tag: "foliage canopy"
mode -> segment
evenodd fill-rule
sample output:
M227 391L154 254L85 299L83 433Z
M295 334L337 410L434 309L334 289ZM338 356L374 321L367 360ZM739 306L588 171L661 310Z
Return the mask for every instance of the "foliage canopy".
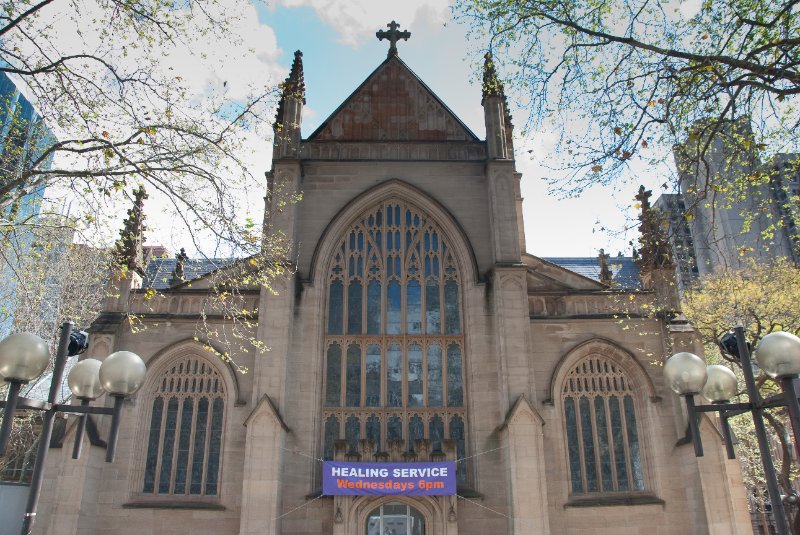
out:
M0 180L0 210L4 211L46 184L49 197L60 193L73 202L73 216L81 205L86 222L94 222L103 206L120 208L109 201L127 194L138 184L145 184L149 192L164 197L177 218L188 228L199 250L199 236L231 247L247 246L240 218L246 190L256 184L263 192L263 180L254 180L248 168L248 136L258 136L260 127L270 124L267 115L274 103L274 87L231 87L226 83L197 90L187 80L179 60L186 57L206 57L215 43L241 41L236 28L252 5L214 0L98 0L56 2L52 0L0 0L0 71L19 81L42 117L41 123L54 132L54 139L28 129L15 138L6 135ZM14 123L14 102L0 102L0 108ZM231 86L245 83L232 79Z
M741 117L748 117L754 126L756 150L787 151L798 137L798 96L800 92L800 18L796 0L765 1L751 0L684 2L665 0L457 0L456 11L471 23L474 35L488 38L488 47L504 67L511 86L530 101L522 103L530 109L529 128L551 123L560 134L558 149L563 167L571 171L568 181L559 185L573 194L592 184L613 182L630 162L640 158L647 162L662 159L670 146L689 138L702 140L693 159L702 161L716 134Z

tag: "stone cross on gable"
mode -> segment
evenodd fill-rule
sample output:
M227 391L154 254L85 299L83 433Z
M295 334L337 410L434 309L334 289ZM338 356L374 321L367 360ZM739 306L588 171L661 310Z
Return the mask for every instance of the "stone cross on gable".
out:
M403 39L407 41L411 35L409 31L398 31L399 25L394 20L386 26L390 29L388 31L380 30L376 32L376 37L380 40L386 39L391 43L387 57L397 56L398 54L396 44L399 39Z

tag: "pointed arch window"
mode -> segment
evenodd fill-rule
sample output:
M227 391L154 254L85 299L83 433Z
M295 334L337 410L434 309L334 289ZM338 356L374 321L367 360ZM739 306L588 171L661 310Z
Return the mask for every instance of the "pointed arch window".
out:
M639 492L645 490L644 469L640 446L635 392L629 379L620 366L609 359L599 355L593 355L580 361L566 376L562 390L562 394L570 480L570 493L574 496L598 493Z
M363 213L338 241L328 272L327 310L323 400L326 421L347 422L336 429L326 426L324 452L328 457L333 450L332 440L346 439L354 445L353 436L366 437L376 443L376 451L386 451L387 440L406 439L406 448L413 449L415 439L429 438L438 449L444 439L459 437L458 451L463 454L465 410L463 367L464 346L461 299L461 276L447 238L435 221L413 205L399 200L388 200Z
M140 490L142 495L205 496L218 496L225 413L226 393L225 383L216 368L204 359L196 356L179 358L152 381L149 396L149 407L146 450L142 485Z

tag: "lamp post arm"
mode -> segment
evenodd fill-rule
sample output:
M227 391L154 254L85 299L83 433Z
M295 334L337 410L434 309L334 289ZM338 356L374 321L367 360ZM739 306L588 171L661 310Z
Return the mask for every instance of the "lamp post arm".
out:
M4 410L2 422L0 425L0 455L5 455L9 439L12 431L15 414L19 399L19 394L22 384L18 381L10 381L8 384L8 393L7 400L4 404Z
M695 409L694 394L689 394L684 396L686 403L691 437L696 457L701 457L704 455L698 423L698 415Z
M117 443L122 410L124 401L124 396L118 395L113 395L114 403L111 427L110 429L106 452L106 457L105 461L109 463L114 461Z
M735 453L731 431L728 419L728 415L726 411L721 411L720 416L721 428L726 447L727 457L729 459L735 459Z
M695 411L700 412L722 412L729 413L734 411L738 411L737 414L740 414L751 411L754 406L750 403L726 403L723 405L718 404L713 404L697 406L695 407Z
M78 420L75 435L72 459L79 459L80 457L85 429L88 416L87 414L81 414ZM88 407L90 402L88 399L81 399L81 406Z

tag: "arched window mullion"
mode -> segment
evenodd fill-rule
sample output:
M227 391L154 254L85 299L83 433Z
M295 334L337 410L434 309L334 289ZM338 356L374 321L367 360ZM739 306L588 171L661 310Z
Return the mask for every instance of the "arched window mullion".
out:
M188 494L187 489L189 481L187 478L190 474L189 470L192 450L192 437L193 437L196 418L195 409L195 398L185 395L180 398L180 424L178 430L178 439L176 443L175 468L175 480L173 493L183 495ZM188 426L189 432L184 443L184 426ZM183 475L179 476L180 470L183 470Z
M620 409L621 432L622 442L625 454L625 463L627 470L627 479L628 489L633 489L633 476L632 472L633 470L630 447L628 439L627 426L628 428L627 416L625 413L623 401L623 396L618 396Z
M621 487L619 483L619 476L616 469L617 463L616 452L614 446L614 438L615 440L612 424L609 400L609 396L603 396L602 400L604 404L605 410L606 429L608 434L607 441L608 439L608 448L611 465L612 482L614 490L619 491Z
M172 393L167 400L166 407L166 418L163 437L164 436L161 470L159 479L158 494L171 494L173 491L175 468L176 439L179 416L180 403L176 395Z
M148 431L148 445L145 460L145 479L143 483L143 492L153 494L159 485L159 480L161 465L163 442L162 440L164 431L166 413L164 409L165 404L163 396L158 395L154 397L150 409L150 427ZM154 456L152 458L154 464L150 464L151 460L151 452ZM152 481L148 484L148 474ZM158 421L154 422L157 414ZM156 413L156 408L158 404L158 413ZM151 451L152 447L156 451Z
M574 398L575 402L575 412L577 436L579 448L578 449L581 467L581 471L582 489L585 494L589 492L586 458L585 445L583 438L583 425L580 408L580 395L576 395Z

